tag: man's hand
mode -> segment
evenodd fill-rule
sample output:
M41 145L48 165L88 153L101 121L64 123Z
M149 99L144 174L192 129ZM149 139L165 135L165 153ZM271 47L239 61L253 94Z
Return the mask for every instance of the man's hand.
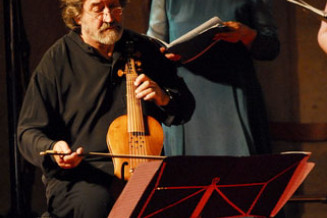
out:
M164 106L168 104L170 100L168 94L161 89L158 84L145 75L141 73L136 79L134 83L135 86L137 87L135 91L137 99L142 99L146 101L153 101L156 105L160 106Z
M76 152L72 152L70 148L66 142L64 141L59 141L55 143L52 150L60 154L60 153L67 154L65 155L56 155L54 156L55 160L59 167L63 168L64 169L70 169L75 167L79 165L82 160L82 156L78 156L81 155L83 152L83 148L81 147L76 150Z
M231 21L227 21L229 22L224 22L224 25L228 27L230 31L219 33L215 35L214 40L223 40L228 42L235 43L241 40L243 44L249 48L256 37L257 35L257 31L253 29L252 29L246 25L239 22Z

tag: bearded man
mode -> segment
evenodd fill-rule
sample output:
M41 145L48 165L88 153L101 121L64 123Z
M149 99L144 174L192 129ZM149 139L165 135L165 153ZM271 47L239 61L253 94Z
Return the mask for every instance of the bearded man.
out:
M106 142L106 137L109 126L116 118L127 113L126 98L126 82L125 77L119 77L117 73L119 69L124 69L128 57L136 57L142 62L142 74L138 75L133 84L135 88L135 97L142 100L144 115L150 115L160 122L168 126L181 124L187 122L190 118L194 109L194 99L182 79L177 76L175 65L163 56L153 42L144 36L123 28L123 14L126 0L62 0L62 13L63 19L71 31L56 42L45 54L33 74L24 99L18 123L18 134L19 148L23 156L29 161L42 169L43 174L42 179L45 185L48 208L47 213L43 216L52 217L97 217L107 217L115 199L114 193L121 190L113 190L114 167L110 158L101 156L84 156L83 154L91 152L99 152L108 153L108 146ZM56 154L62 155L40 156L40 152L51 150ZM132 43L132 53L130 47Z

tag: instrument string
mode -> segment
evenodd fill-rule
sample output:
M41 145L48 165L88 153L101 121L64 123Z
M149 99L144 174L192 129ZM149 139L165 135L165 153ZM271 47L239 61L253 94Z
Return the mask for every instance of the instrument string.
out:
M127 68L128 70L126 75L127 81L127 88L128 86L127 94L128 104L130 108L128 112L130 115L128 119L130 143L130 154L138 156L141 155L145 155L146 151L147 143L145 139L145 131L143 117L143 113L142 109L141 100L136 98L135 93L135 89L134 82L137 76L137 74L134 68L135 64L133 59L128 59L127 64ZM140 163L147 161L144 159L130 159L130 168L132 169Z
M133 134L134 132L134 126L132 126L134 122L135 117L134 119L135 113L133 107L133 97L133 84L131 84L133 80L130 67L130 63L128 59L127 66L127 72L126 76L127 88L127 96L128 104L127 102L128 110L128 123L129 143L129 152L131 155L135 155L135 150L134 145L135 147L134 139L135 135ZM129 161L130 166L128 167L131 169L133 169L135 165L134 161L131 158Z

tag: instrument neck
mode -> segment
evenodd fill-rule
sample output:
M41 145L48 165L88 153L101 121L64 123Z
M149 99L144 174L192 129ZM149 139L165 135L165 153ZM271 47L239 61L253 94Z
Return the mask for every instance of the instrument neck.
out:
M143 117L142 104L140 99L136 98L135 92L136 86L135 88L134 82L137 76L138 76L133 70L129 71L134 73L130 73L126 74L126 83L127 105L128 125L128 132L133 132L144 133L144 124ZM135 65L132 63L128 63L128 65ZM134 60L129 60L129 62L133 61Z

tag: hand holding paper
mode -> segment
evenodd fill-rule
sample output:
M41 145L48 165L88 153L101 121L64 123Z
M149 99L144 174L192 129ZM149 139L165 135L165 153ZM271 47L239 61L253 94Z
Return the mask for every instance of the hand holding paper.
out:
M249 47L255 38L257 34L257 30L252 29L246 25L239 22L231 21L227 21L229 22L224 22L224 25L230 29L230 31L219 33L218 33L214 36L214 40L223 40L228 42L235 43L239 41L243 41L242 42L245 46Z
M175 40L169 43L169 44L158 39L154 38L155 41L159 43L166 48L166 52L170 58L177 58L171 54L179 55L181 57L180 61L184 64L192 61L203 54L215 44L218 40L213 40L215 35L222 32L229 31L229 28L224 25L221 19L217 17L213 17L199 26L188 32L182 36Z

